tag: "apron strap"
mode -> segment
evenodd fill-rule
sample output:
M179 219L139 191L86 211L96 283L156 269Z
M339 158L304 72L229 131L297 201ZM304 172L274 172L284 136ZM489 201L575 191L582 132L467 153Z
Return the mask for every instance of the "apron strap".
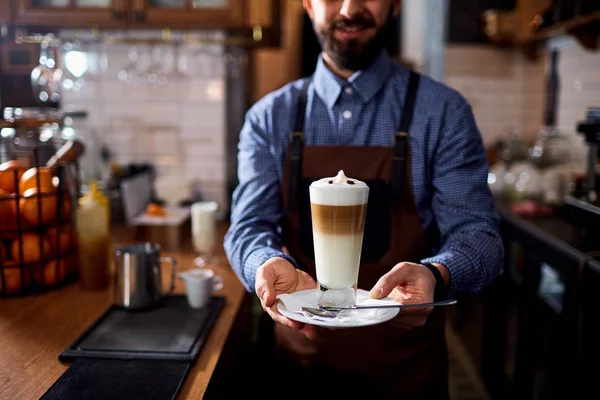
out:
M401 199L406 179L408 144L408 132L413 119L414 109L416 101L420 79L420 75L411 70L401 120L395 138L394 154L392 176L392 203L391 201L392 212L396 211L398 203Z
M298 99L295 120L294 128L290 138L289 154L290 166L290 172L288 186L287 208L289 212L295 212L297 208L297 196L300 179L302 156L304 141L304 126L308 93L308 87L312 79L305 80Z

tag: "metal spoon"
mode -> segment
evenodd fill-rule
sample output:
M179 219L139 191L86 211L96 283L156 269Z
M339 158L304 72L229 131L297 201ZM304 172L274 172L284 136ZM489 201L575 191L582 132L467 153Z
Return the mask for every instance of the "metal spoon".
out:
M346 307L319 306L319 308L307 307L301 307L302 310L314 315L327 318L334 318L341 312L345 310L375 309L390 308L424 307L445 306L456 304L458 300L452 299L445 300L436 302L424 303L403 304L385 305L357 306L357 305Z

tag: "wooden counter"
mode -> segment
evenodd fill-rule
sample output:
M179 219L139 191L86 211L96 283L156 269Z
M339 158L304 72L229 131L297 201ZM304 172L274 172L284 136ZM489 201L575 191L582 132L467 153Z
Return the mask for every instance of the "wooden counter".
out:
M57 356L111 305L112 294L111 289L98 292L84 292L75 284L45 294L11 299L0 299L0 399L23 400L38 399L66 370L70 364L61 364ZM224 280L224 289L215 294L225 296L226 301L180 393L179 399L199 399L203 397L244 296L245 290L227 262L222 249L219 251L219 265L210 267ZM193 268L194 254L190 246L185 246L183 250L178 252L163 252L162 255L171 255L178 258L180 271ZM182 280L177 280L176 293L185 293ZM220 225L218 234L224 235L227 226ZM168 274L164 273L164 287L167 287ZM164 265L165 272L170 266Z

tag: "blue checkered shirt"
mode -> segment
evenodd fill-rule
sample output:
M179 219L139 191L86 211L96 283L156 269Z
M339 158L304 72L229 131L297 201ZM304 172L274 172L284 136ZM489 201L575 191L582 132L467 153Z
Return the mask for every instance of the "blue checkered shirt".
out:
M412 189L420 219L430 245L432 256L421 262L442 263L450 272L450 295L476 295L501 272L504 254L499 231L499 221L487 183L488 164L481 137L469 104L459 93L427 77L422 77L415 106L414 117L409 133L411 157ZM239 185L234 192L232 202L231 225L225 237L225 250L232 267L248 291L253 291L257 268L272 257L282 257L297 265L293 259L282 252L281 227L277 224L284 213L280 190L288 142L293 128L297 100L304 81L297 80L264 97L248 111L240 134L238 160ZM409 75L409 70L394 63L384 51L369 68L355 73L346 81L333 74L320 57L308 93L305 132L305 145L393 146L395 133L401 117Z

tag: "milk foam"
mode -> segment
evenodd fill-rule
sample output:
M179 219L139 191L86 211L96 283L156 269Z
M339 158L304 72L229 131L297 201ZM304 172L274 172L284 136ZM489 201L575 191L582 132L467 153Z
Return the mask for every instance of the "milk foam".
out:
M312 203L317 204L337 206L345 206L366 204L368 199L368 186L363 182L353 178L347 178L342 169L335 177L324 178L313 182L310 186L310 198Z

